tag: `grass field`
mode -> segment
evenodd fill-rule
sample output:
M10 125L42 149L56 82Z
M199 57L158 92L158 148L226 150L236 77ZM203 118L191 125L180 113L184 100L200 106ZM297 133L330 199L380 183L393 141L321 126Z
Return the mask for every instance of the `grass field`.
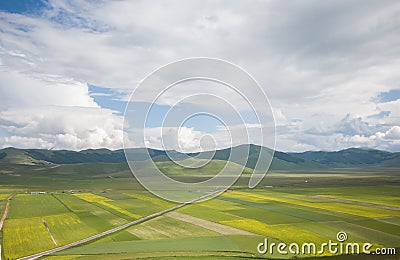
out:
M293 189L279 188L275 190L266 189L229 191L214 199L188 206L176 211L201 219L251 232L251 236L229 235L221 235L205 226L201 227L177 220L172 220L169 216L159 217L116 234L87 245L64 251L57 254L61 256L80 257L89 255L120 254L127 256L133 256L139 253L150 253L159 254L176 250L177 254L190 250L195 256L200 252L214 251L214 254L243 253L260 257L278 257L289 258L294 255L261 255L257 253L256 248L263 238L267 237L272 241L290 243L294 242L299 243L312 242L319 244L336 239L336 234L340 231L345 231L348 236L348 242L362 243L367 242L372 243L374 247L397 247L400 243L400 235L398 221L398 211L377 208L377 212L372 208L355 205L356 210L350 210L351 203L341 205L337 202L328 202L312 196L320 194L323 189ZM385 187L364 187L369 190L369 194L381 194L384 190L387 196L397 196L397 189L393 186ZM342 194L341 188L337 188L331 191L337 194ZM380 200L370 202L379 205ZM343 188L343 195L349 189ZM212 245L207 243L212 241Z
M346 231L349 241L359 243L368 242L377 247L400 247L400 188L397 184L397 175L392 173L392 177L372 172L366 173L342 172L338 173L278 173L267 177L257 189L246 189L248 178L240 179L234 188L211 200L186 206L170 213L133 226L87 244L62 251L44 259L111 259L128 259L137 258L156 259L162 257L170 257L202 259L236 259L248 257L291 258L293 254L283 255L275 253L262 255L257 252L257 245L266 238L271 242L299 243L312 242L319 244L331 240L336 241L336 234L340 231ZM61 176L51 185L47 176L36 176L33 172L30 184L24 180L12 185L4 183L0 195L0 209L3 210L7 197L13 193L17 193L11 202L10 211L3 230L2 252L5 259L17 258L62 245L87 237L176 205L158 198L143 189L130 178L103 178L71 180L70 185L65 184L65 176ZM44 190L47 194L29 194L29 191ZM176 177L195 180L196 176L184 176L177 174ZM340 185L346 181L361 180L350 185Z
M90 193L81 193L79 194L19 194L14 197L7 221L5 223L4 230L3 249L5 257L11 259L39 252L78 240L126 223L131 220L141 216L130 211L113 204L116 201L106 197ZM153 213L158 211L159 207L145 200L141 200L139 204L141 208L146 208L146 213Z
M82 239L138 218L143 214L151 214L165 208L159 205L164 203L160 200L152 196L138 195L141 199L134 199L130 196L115 193L109 196L119 197L122 198L118 200L92 193L85 192L76 194L17 194L13 199L9 214L4 226L3 252L6 259L12 259L46 250ZM136 238L132 233L131 238ZM138 214L134 213L137 208Z

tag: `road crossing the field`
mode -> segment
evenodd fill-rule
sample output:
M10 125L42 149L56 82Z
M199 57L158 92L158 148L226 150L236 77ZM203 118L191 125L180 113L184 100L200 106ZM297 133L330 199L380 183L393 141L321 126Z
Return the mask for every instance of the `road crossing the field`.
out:
M188 205L204 199L218 193L224 191L220 189L204 195L192 200L175 206L158 212L122 225L108 230L81 240L76 241L63 246L57 247L56 248L20 258L17 260L31 260L36 259L40 257L58 252L69 248L89 242L100 238L116 232L127 228L133 225L141 223L154 218Z
M4 223L4 222L7 217L9 210L9 208L12 198L14 195L10 195L12 196L8 197L4 212L2 218L0 220L0 230L2 230ZM0 243L0 260L2 259L2 243ZM2 242L1 240L0 242Z

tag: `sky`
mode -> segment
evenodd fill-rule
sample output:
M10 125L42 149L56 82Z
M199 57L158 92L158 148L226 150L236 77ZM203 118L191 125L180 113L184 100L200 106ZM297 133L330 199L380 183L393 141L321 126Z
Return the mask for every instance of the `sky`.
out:
M44 1L22 0L1 0L0 5L0 147L7 147L80 150L91 148L119 149L123 147L125 131L123 118L126 105L132 92L145 77L158 68L172 62L192 57L210 57L228 61L241 67L254 77L268 97L274 115L276 128L276 149L281 151L338 150L353 147L365 147L400 152L400 1L339 1L298 0L292 1L111 1L54 0ZM167 133L178 137L181 150L196 151L206 135L218 139L218 148L229 144L223 124L214 118L199 116L178 125L171 124L165 127ZM154 105L153 116L148 123L146 145L160 148L159 132L163 117L174 105L174 99L190 92L191 86L174 89ZM200 105L211 106L206 97L177 105L181 109L189 104L192 108ZM248 116L242 124L231 124L232 129L246 128L253 129L258 126ZM140 142L131 139L129 145L142 146ZM220 91L220 87L208 85L209 89ZM151 85L144 93L152 94ZM215 111L226 109L215 106Z

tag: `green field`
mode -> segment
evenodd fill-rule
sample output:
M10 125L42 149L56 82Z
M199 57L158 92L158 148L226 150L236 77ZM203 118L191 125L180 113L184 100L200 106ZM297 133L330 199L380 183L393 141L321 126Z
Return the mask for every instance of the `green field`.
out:
M68 194L64 193L42 194L18 194L13 198L8 217L4 224L3 237L3 253L6 259L12 259L36 253L79 240L104 231L111 228L124 224L143 215L151 214L163 209L159 204L165 203L160 200L158 204L154 204L157 200L150 196L138 194L143 199L133 199L129 196L123 196L123 194L115 193L108 196L118 196L123 198L119 200L114 200L107 197L96 194L84 192L86 193L80 193ZM133 240L136 237L131 235Z
M263 254L257 253L257 245L267 238L270 243L297 243L312 242L319 244L335 239L338 231L346 231L349 242L361 243L368 242L375 247L400 247L400 191L399 178L395 171L385 175L380 172L341 171L300 173L279 172L270 174L256 189L247 189L248 177L240 178L233 188L213 199L190 205L125 229L85 244L61 251L43 259L128 259L137 258L156 259L166 257L205 259L238 259L250 257L263 258L292 258L293 254L282 255L276 252ZM0 208L3 212L8 195L15 193L2 233L2 254L5 259L17 258L63 245L88 237L176 205L158 198L146 191L127 173L112 178L103 176L74 178L67 182L69 175L52 175L46 171L39 169L28 175L30 182L17 176L0 176L0 180L5 180L0 193ZM177 179L196 181L204 176L196 176L176 174ZM85 168L67 166L67 170L73 169L72 175ZM327 252L321 255L305 254L298 257L327 256L331 254ZM31 191L44 191L46 194L30 194ZM63 166L56 170L61 173ZM10 178L15 180L11 186ZM393 259L393 255L386 258Z
M90 255L141 253L158 253L175 251L179 253L189 251L196 255L212 251L216 254L227 254L245 253L249 255L258 255L258 257L289 258L294 255L261 255L257 253L256 247L266 236L272 241L296 242L300 244L311 241L318 244L336 239L336 234L340 231L345 231L348 236L348 242L364 243L369 241L375 247L398 247L400 240L400 225L389 221L399 219L400 211L367 207L355 205L357 210L351 210L347 207L352 204L344 204L335 211L333 206L341 203L315 198L316 194L321 194L322 188L298 189L279 188L275 190L266 189L228 191L216 198L179 209L177 212L222 225L248 231L253 235L223 235L213 231L211 227L206 224L185 222L166 216L156 218L90 244L56 253L60 256L78 257ZM369 186L363 188L368 190L369 195L386 193L389 197L398 196L396 186L373 187ZM350 189L339 187L331 190L324 190L324 195L345 194ZM380 218L375 218L375 214L384 215ZM378 206L380 201L374 201Z

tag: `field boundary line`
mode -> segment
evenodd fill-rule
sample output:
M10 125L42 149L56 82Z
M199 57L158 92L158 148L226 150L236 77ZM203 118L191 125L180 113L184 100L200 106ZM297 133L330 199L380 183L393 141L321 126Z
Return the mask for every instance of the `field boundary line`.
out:
M75 212L67 205L58 197L53 193L54 194L51 194L54 198L60 202L68 211L73 212Z
M0 221L0 230L2 230L4 223L8 215L10 204L12 199L14 195L15 194L11 195L7 198L7 201L3 215Z
M193 216L178 212L170 212L165 215L168 217L181 221L206 229L213 231L219 234L226 235L259 235L248 231L232 227L215 222L200 218L198 218Z
M10 204L12 199L14 195L14 193L7 198L7 202L5 207L3 215L0 221L0 231L2 230L4 223L8 215ZM2 259L2 242L4 241L0 241L0 260ZM3 240L4 236L2 239Z
M122 230L127 228L133 225L141 223L154 218L183 207L190 204L200 201L215 194L217 194L223 191L223 189L219 189L207 194L200 196L200 197L187 202L182 203L177 205L141 218L127 223L117 227L113 228L92 236L70 243L65 245L31 255L19 258L18 260L31 260L36 259L43 256L58 252L78 245L84 244Z
M57 246L58 245L56 240L51 232L51 231L46 221L44 220L46 219L42 219L42 222L47 230L50 236L50 237L52 240L54 244L55 245Z
M315 196L310 196L308 197L313 198L325 200L339 202L348 204L352 204L362 206L378 208L385 209L389 210L400 211L400 209L399 207L391 206L384 205L358 201L345 199L335 198L319 195L313 195Z
M345 222L346 224L351 226L360 228L361 229L373 231L380 234L385 235L385 236L393 238L393 239L398 240L400 237L400 236L389 233L387 233L383 231L379 230L364 226L361 226L355 223L351 222Z
M98 208L104 210L117 217L126 221L131 221L133 217L119 211L115 209L101 203L96 201L92 202L81 198L77 196L74 196L77 198Z

